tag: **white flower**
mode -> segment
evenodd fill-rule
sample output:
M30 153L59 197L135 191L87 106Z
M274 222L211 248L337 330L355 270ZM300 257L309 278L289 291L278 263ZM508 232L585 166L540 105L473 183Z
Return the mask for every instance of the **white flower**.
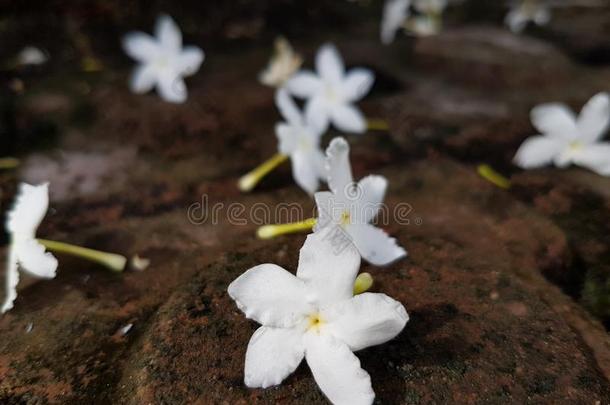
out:
M276 124L276 135L279 141L279 153L289 156L291 160L293 177L296 183L309 194L313 194L318 188L320 179L324 179L324 155L320 148L321 137L324 132L309 123L299 110L297 106L285 89L280 89L276 94L276 104L286 122Z
M48 57L43 51L36 47L31 46L27 46L20 51L17 57L17 63L20 65L40 65L46 63L48 59Z
M346 73L343 62L337 50L333 45L328 44L321 47L316 56L316 66L317 74L310 71L299 71L286 84L286 88L295 96L307 99L305 110L306 120L325 132L331 122L341 131L352 133L364 133L367 128L366 119L354 104L365 96L370 90L374 82L374 75L369 69L355 68Z
M513 32L518 33L524 30L527 25L527 23L531 21L540 26L545 25L551 20L551 14L549 5L543 2L534 0L524 0L518 3L514 3L507 15L506 14L505 23Z
M414 8L420 13L429 15L434 16L440 16L448 4L448 0L414 0Z
M123 40L123 46L126 53L141 64L134 71L130 80L130 87L132 91L139 94L149 92L154 86L165 101L176 103L181 103L187 100L187 92L183 77L191 75L197 72L204 58L203 50L195 46L182 47L182 34L172 18L166 15L161 15L157 20L155 31L156 38L141 32L128 33Z
M436 35L440 33L441 29L440 19L435 18L427 15L419 15L411 18L405 23L405 28L410 32L420 37L424 37L429 36Z
M20 268L37 277L54 279L58 263L56 259L51 253L45 252L45 248L36 239L35 234L38 227L45 215L48 207L48 182L37 186L22 183L14 206L8 215L6 227L11 239L8 256L6 275L6 296L1 311L3 313L11 309L17 296L16 290L19 280L19 268Z
M610 122L610 99L607 93L600 93L589 99L577 119L567 106L557 103L545 104L535 107L530 114L533 125L543 134L527 138L519 149L514 159L516 164L525 169L537 168L552 163L559 167L563 168L573 164L584 167L604 176L610 176L610 142L600 142Z
M245 384L252 388L265 388L279 384L298 367L304 357L319 387L333 404L371 404L375 396L368 373L360 367L360 361L352 352L384 343L394 338L404 327L408 320L408 315L402 304L383 294L369 293L353 296L354 283L360 264L360 258L356 250L351 245L337 252L322 233L309 235L301 250L296 276L274 264L259 265L247 271L229 286L228 293L247 317L263 325L253 335L248 346L245 362Z
M303 60L299 54L295 53L289 42L285 38L281 37L276 40L274 46L275 50L274 54L268 66L259 76L259 81L263 84L273 87L280 87L301 67Z
M334 138L327 149L326 167L330 192L319 192L315 194L315 198L318 212L318 218L315 230L317 232L329 226L338 228L355 246L365 260L372 264L380 266L389 264L407 255L407 252L382 230L369 224L377 215L382 206L388 180L381 176L371 175L364 178L357 183L353 181L349 159L349 144L342 138Z
M409 15L409 8L412 0L386 0L384 6L381 27L381 40L383 44L388 44L394 41L397 31L402 28Z

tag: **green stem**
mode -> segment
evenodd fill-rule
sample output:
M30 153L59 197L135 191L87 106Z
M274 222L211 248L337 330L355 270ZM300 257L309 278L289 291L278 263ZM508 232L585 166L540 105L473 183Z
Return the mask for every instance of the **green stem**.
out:
M505 177L496 171L490 166L485 164L482 164L478 166L477 170L480 176L487 180L498 187L504 189L509 189L511 185L510 180Z
M354 295L358 295L363 293L367 291L372 287L373 283L373 278L370 273L362 273L357 276L354 285Z
M288 156L278 153L268 160L247 174L240 178L238 185L239 189L244 192L249 192L269 173L282 163L288 159Z
M368 130L375 131L387 131L390 129L389 125L387 121L383 119L371 119L367 120L367 126Z
M10 157L3 157L5 158L0 158L0 169L13 169L19 166L20 162L20 160L16 158Z
M304 232L310 231L314 226L316 222L316 218L311 218L300 222L284 224L272 225L268 225L260 227L257 231L257 236L261 239L271 239L281 235Z
M38 239L38 242L45 246L49 250L82 258L97 263L106 267L114 272L122 272L125 268L127 260L124 256L95 250L78 246L60 242L41 239Z

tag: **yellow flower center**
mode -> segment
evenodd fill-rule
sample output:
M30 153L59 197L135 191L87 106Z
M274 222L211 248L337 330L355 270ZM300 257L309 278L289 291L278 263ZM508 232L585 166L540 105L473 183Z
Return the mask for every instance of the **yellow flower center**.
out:
M319 333L320 331L321 326L325 323L322 319L319 313L313 313L315 314L311 314L308 318L308 325L307 330L312 332Z
M570 151L578 151L582 149L583 148L583 144L579 141L574 141L570 143L569 147Z
M342 214L341 219L341 225L343 226L347 225L351 223L351 216L349 212L348 211L344 211Z

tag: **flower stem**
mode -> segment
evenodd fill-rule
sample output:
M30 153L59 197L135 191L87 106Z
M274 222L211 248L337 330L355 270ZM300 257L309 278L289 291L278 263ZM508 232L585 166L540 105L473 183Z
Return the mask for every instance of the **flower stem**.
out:
M383 119L370 119L368 120L367 121L367 126L368 130L375 131L389 131L390 127L387 121Z
M59 253L67 254L89 260L102 265L115 272L122 272L125 268L127 260L124 256L116 254L108 253L87 248L60 242L41 239L37 241L50 250Z
M257 236L261 239L269 239L286 234L297 233L311 231L316 222L316 218L311 218L306 220L299 222L285 224L273 225L268 225L260 227L257 231Z
M357 276L354 285L354 295L358 295L363 293L367 291L372 287L373 283L373 277L368 273L362 273Z
M487 180L498 187L504 189L509 189L511 185L510 180L505 177L496 171L488 165L482 164L478 166L477 170L480 176Z
M244 192L248 192L252 190L265 176L277 167L282 163L288 159L288 156L278 153L271 158L263 163L255 169L247 174L240 178L238 185L239 189Z
M3 157L5 158L0 158L0 169L13 169L19 166L20 162L20 160L16 158L10 157Z

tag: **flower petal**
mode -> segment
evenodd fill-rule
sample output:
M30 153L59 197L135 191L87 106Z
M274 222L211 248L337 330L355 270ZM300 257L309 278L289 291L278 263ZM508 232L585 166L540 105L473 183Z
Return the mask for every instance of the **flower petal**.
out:
M154 69L151 65L144 64L136 67L133 71L129 82L129 86L131 91L137 94L142 94L147 92L151 90L155 85L157 81L157 75Z
M340 104L333 107L331 113L332 124L341 131L349 133L360 134L366 132L367 128L366 120L364 116L355 106L347 104Z
M519 33L523 31L527 25L529 19L522 11L520 7L516 7L518 8L513 9L506 15L505 20L505 24L509 27L511 31L515 33Z
M344 196L347 192L347 188L353 184L353 180L349 158L349 154L350 150L349 145L345 139L341 137L337 137L331 141L326 151L326 161L325 165L327 176L327 182L332 193L338 196Z
M317 53L315 62L317 71L319 75L326 84L336 85L339 86L345 73L345 68L341 57L336 47L331 44L324 44Z
M7 267L5 275L5 298L0 312L4 313L13 308L15 299L17 298L17 286L19 282L19 274L18 269L17 258L15 253L12 248L9 253L9 257L7 261Z
M319 184L319 179L321 176L321 166L323 157L314 150L310 153L308 153L298 150L291 155L291 158L293 178L298 185L309 194L312 195L318 190Z
M533 20L537 25L545 25L549 23L551 19L551 12L547 5L545 4L539 4L538 9L534 15Z
M602 138L607 128L610 121L610 98L607 93L602 92L592 97L584 106L578 118L577 123L580 135L583 142L594 142Z
M343 211L344 210L338 209L334 195L330 192L326 191L324 192L319 192L315 193L314 197L316 204L318 214L314 231L318 231L327 226L339 224Z
M360 254L365 260L374 265L379 266L389 265L393 262L406 256L407 252L401 247L397 245L396 239L390 237L381 229L368 224L351 224L346 226L346 231L352 239Z
M335 337L348 345L352 351L356 351L387 342L397 336L403 329L409 319L407 312L402 304L384 294L370 293L365 293L353 297L351 300L341 303L324 312L322 316Z
M293 95L300 98L309 98L320 92L322 85L319 78L315 73L308 71L299 71L292 76L285 84L285 88Z
M279 266L272 264L263 264L252 268L247 271L229 285L228 290L229 295L234 299L239 309L243 311L247 318L252 319L265 326L280 327L291 327L299 321L311 310L305 300L306 294L306 287L304 282Z
M177 54L182 47L182 35L180 29L170 15L162 14L157 19L155 29L155 34L162 48L166 51Z
M578 165L593 171L602 176L610 176L610 142L604 142L585 146L582 151L581 151L573 157L573 162Z
M296 276L308 285L308 300L322 306L339 302L350 299L353 295L353 285L360 266L360 256L351 242L348 236L335 233L340 228L336 227L328 227L309 235L300 251L299 262Z
M553 161L555 157L559 155L566 146L566 141L553 137L538 135L526 139L519 148L514 158L515 164L524 169L529 169L541 167L549 164Z
M19 187L19 191L12 209L7 216L7 230L13 234L13 238L21 238L23 239L34 238L37 229L47 212L49 200L48 191L48 183L44 183L37 186L30 185L26 183L21 183Z
M351 212L352 219L352 223L369 223L375 218L382 207L384 198L388 183L387 179L385 177L376 175L370 175L359 181L358 185L359 203L354 211Z
M317 133L321 134L325 133L330 125L330 116L328 107L323 98L315 96L307 100L305 107L305 124Z
M568 107L563 104L555 103L550 103L537 106L532 109L530 116L533 126L544 135L566 139L575 139L578 134L578 129L576 123L576 119L573 113Z
M346 100L352 102L358 101L368 94L372 87L375 81L375 76L373 72L367 69L361 68L355 68L350 70L342 84L342 92Z
M296 328L274 328L262 326L252 336L247 349L245 361L245 374L244 379L245 385L251 388L267 388L279 384L297 368L304 356L303 331Z
M123 37L122 44L123 48L127 55L136 60L142 62L147 62L159 55L159 46L153 37L147 34L140 32L130 32Z
M195 74L199 69L201 65L205 58L205 54L199 47L193 46L186 46L182 51L176 59L176 69L179 74L183 76L189 76Z
M289 94L287 89L281 88L276 92L275 99L276 105L280 112L283 118L289 123L293 125L304 125L303 117L296 104Z
M293 126L285 123L276 124L275 131L279 142L278 147L279 152L285 155L291 155L296 149L298 144L298 140L296 130Z
M18 263L27 272L37 277L50 279L55 277L58 264L57 260L50 252L46 252L44 246L34 239L29 239L19 243L15 246Z
M381 39L382 43L387 45L394 41L397 32L403 25L409 14L410 0L386 0L384 6L381 27Z
M187 100L188 94L185 83L181 76L167 72L160 76L157 82L157 90L162 99L168 102L175 103L183 103Z
M362 369L358 358L352 353L347 345L331 336L308 333L305 338L306 351L305 356L316 382L321 390L333 404L368 405L373 403L375 396L368 373Z

